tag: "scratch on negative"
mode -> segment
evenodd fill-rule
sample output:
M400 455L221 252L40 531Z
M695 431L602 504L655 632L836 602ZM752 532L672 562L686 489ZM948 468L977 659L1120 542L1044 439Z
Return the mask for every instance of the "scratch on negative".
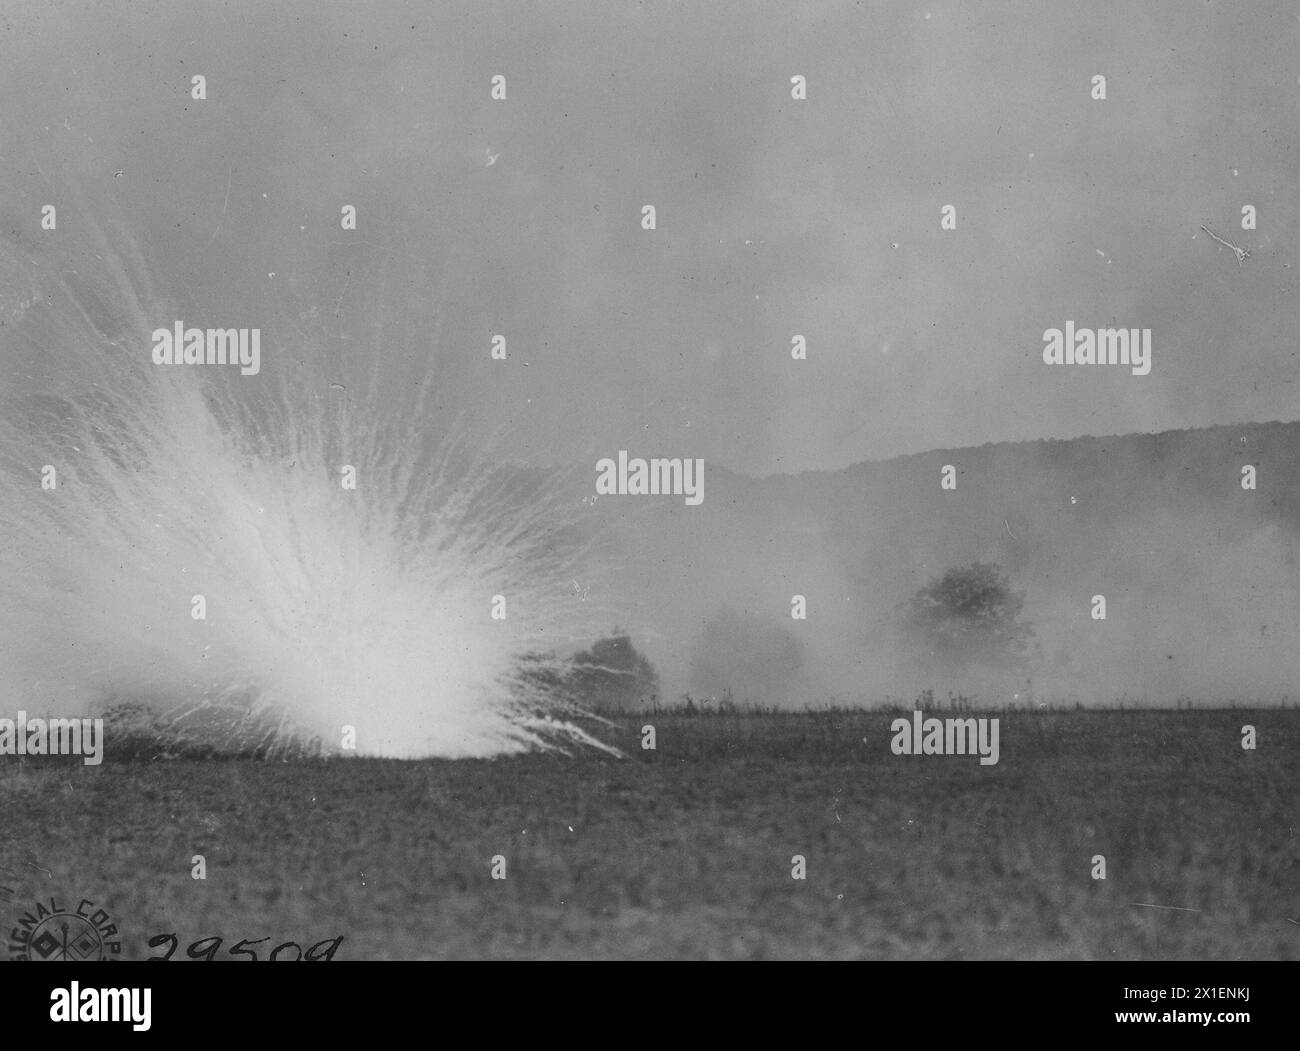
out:
M1235 254L1238 264L1241 265L1245 259L1250 257L1250 251L1247 249L1242 249L1219 237L1202 224L1199 228L1203 230L1217 242L1231 249Z
M336 302L335 313L336 318L340 316L341 303L350 285L350 271L349 271L343 288Z
M223 219L227 212L229 200L233 170L233 163L228 170L228 175L227 184L221 217ZM209 245L214 241L220 228L221 222L219 220L209 241Z
M1200 912L1203 910L1190 908L1170 906L1165 906L1156 904L1142 903L1130 903L1136 907L1147 907L1168 910L1177 911Z

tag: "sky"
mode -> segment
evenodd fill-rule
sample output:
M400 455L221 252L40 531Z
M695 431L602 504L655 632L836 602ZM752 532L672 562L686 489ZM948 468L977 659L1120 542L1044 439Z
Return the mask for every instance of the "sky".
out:
M1300 205L1294 195L1300 104L1300 19L1287 4L737 3L166 3L121 5L0 3L0 154L8 154L0 223L11 240L38 245L34 204L57 201L63 226L112 220L164 298L190 311L187 321L262 326L265 369L288 368L302 339L326 339L339 362L367 362L404 380L436 369L444 410L543 462L617 455L692 456L752 475L826 469L935 448L1296 418ZM1151 328L1152 371L1044 365L1042 332L1066 324ZM1243 264L1200 228L1251 251ZM357 205L358 230L340 229L341 205ZM489 338L507 336L508 360L489 359ZM792 335L807 337L808 360L791 360ZM207 100L189 97L193 74L207 77ZM1257 208L1258 229L1240 229L1244 204ZM791 99L792 75L807 77L807 99ZM506 100L489 98L494 74L506 76ZM642 205L656 206L656 230L641 229ZM942 206L956 207L956 230L940 229ZM1106 76L1106 100L1090 98L1094 74Z

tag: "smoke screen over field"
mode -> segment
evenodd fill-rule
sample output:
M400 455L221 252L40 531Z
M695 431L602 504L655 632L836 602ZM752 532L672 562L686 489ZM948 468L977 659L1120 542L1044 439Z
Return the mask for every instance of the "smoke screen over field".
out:
M1169 18L1184 5L1109 6L1114 37L1097 40L1096 20L1005 5L1003 22L956 4L887 5L869 22L853 4L708 5L653 19L630 6L610 13L618 33L571 16L578 6L354 9L303 3L246 7L240 21L196 3L30 10L0 38L7 193L0 209L0 315L7 398L23 405L24 435L6 436L5 463L21 473L58 460L71 400L149 388L148 331L174 322L262 329L261 384L224 370L196 382L220 426L244 435L292 418L319 422L321 472L354 454L337 435L368 441L373 464L396 473L385 531L395 549L347 586L402 579L424 479L450 446L455 477L489 464L566 475L547 499L567 508L537 528L588 542L526 585L534 618L507 653L471 634L492 668L541 643L572 653L620 625L653 666L665 701L684 693L786 707L909 701L926 688L998 703L1277 703L1295 690L1300 466L1295 369L1295 92L1268 111L1210 103L1250 99L1289 71L1293 16L1281 10L1239 27L1232 12ZM1036 644L1024 667L920 664L899 608L948 569L996 564L1019 594ZM703 458L709 480L702 506L626 496L590 500L596 460L618 454ZM1153 329L1153 370L1045 367L1042 333L1067 321ZM507 575L546 556L507 534L523 500L514 488L473 504ZM138 359L55 356L92 333L140 351ZM372 433L358 406L402 408L402 434ZM1085 89L1103 52L1112 95L1103 114ZM203 473L178 443L157 478ZM107 451L102 472L151 453L128 442ZM270 476L230 480L229 495L276 491ZM1199 230L1202 223L1252 251L1243 264ZM510 104L490 100L484 68L509 76ZM319 660L305 657L289 694L309 693ZM60 238L45 236L32 218L57 203ZM462 617L409 594L411 616ZM17 647L33 624L19 606L6 631ZM810 72L809 100L791 101L790 75ZM1238 209L1249 201L1268 221L1243 232ZM131 411L109 401L100 420L111 431ZM391 637L390 665L424 636ZM256 452L297 463L288 440ZM228 643L255 664L251 630ZM957 205L957 231L940 229L940 207ZM356 206L357 230L339 229L341 205ZM504 364L488 356L496 333L509 342ZM807 337L808 360L791 360L793 334ZM498 728L475 726L468 737L499 744ZM638 225L645 203L658 210L653 234ZM193 75L206 76L208 100L190 97ZM1257 468L1258 489L1242 489L1243 466ZM39 532L40 515L5 524Z

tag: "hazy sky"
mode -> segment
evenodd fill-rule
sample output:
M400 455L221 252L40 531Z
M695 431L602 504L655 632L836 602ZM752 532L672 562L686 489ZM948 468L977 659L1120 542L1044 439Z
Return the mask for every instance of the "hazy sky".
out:
M694 455L750 473L826 468L941 446L1297 417L1298 139L1300 112L1300 21L1291 4L703 3L167 3L122 5L0 4L0 82L7 234L37 237L31 205L75 181L121 210L160 290L264 331L263 366L273 371L304 332L348 330L337 351L445 373L449 403L489 424L506 424L537 456ZM1151 327L1154 368L1141 378L1120 367L1046 367L1041 332L1071 319L1082 327ZM1201 223L1252 253L1243 265L1199 230ZM507 335L510 361L488 361L488 337ZM358 205L359 230L339 230L339 207ZM792 334L808 337L808 361L790 360ZM208 100L189 98L191 74L207 76ZM490 77L507 76L507 101L489 100ZM640 230L641 205L656 205L658 230ZM790 99L791 75L808 77L807 101ZM1241 205L1258 208L1258 230L1241 230ZM1090 77L1107 76L1107 100L1090 99ZM957 230L940 230L940 208L957 207ZM388 339L366 337L382 311ZM77 206L58 195L66 231Z

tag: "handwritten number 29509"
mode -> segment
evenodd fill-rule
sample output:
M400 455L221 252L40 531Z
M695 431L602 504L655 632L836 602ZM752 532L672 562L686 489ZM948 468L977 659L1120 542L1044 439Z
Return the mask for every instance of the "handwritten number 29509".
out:
M330 961L344 939L340 936L318 942L305 951L295 942L285 942L272 949L268 958L272 961L283 960ZM222 937L214 936L193 941L185 950L186 957L193 960L211 961L215 959L223 941ZM179 945L178 936L174 933L162 933L151 937L147 943L150 949L166 948L163 954L149 957L150 961L166 961L171 960ZM227 948L230 958L254 960L262 959L254 947L270 941L268 936L257 940L242 940Z

